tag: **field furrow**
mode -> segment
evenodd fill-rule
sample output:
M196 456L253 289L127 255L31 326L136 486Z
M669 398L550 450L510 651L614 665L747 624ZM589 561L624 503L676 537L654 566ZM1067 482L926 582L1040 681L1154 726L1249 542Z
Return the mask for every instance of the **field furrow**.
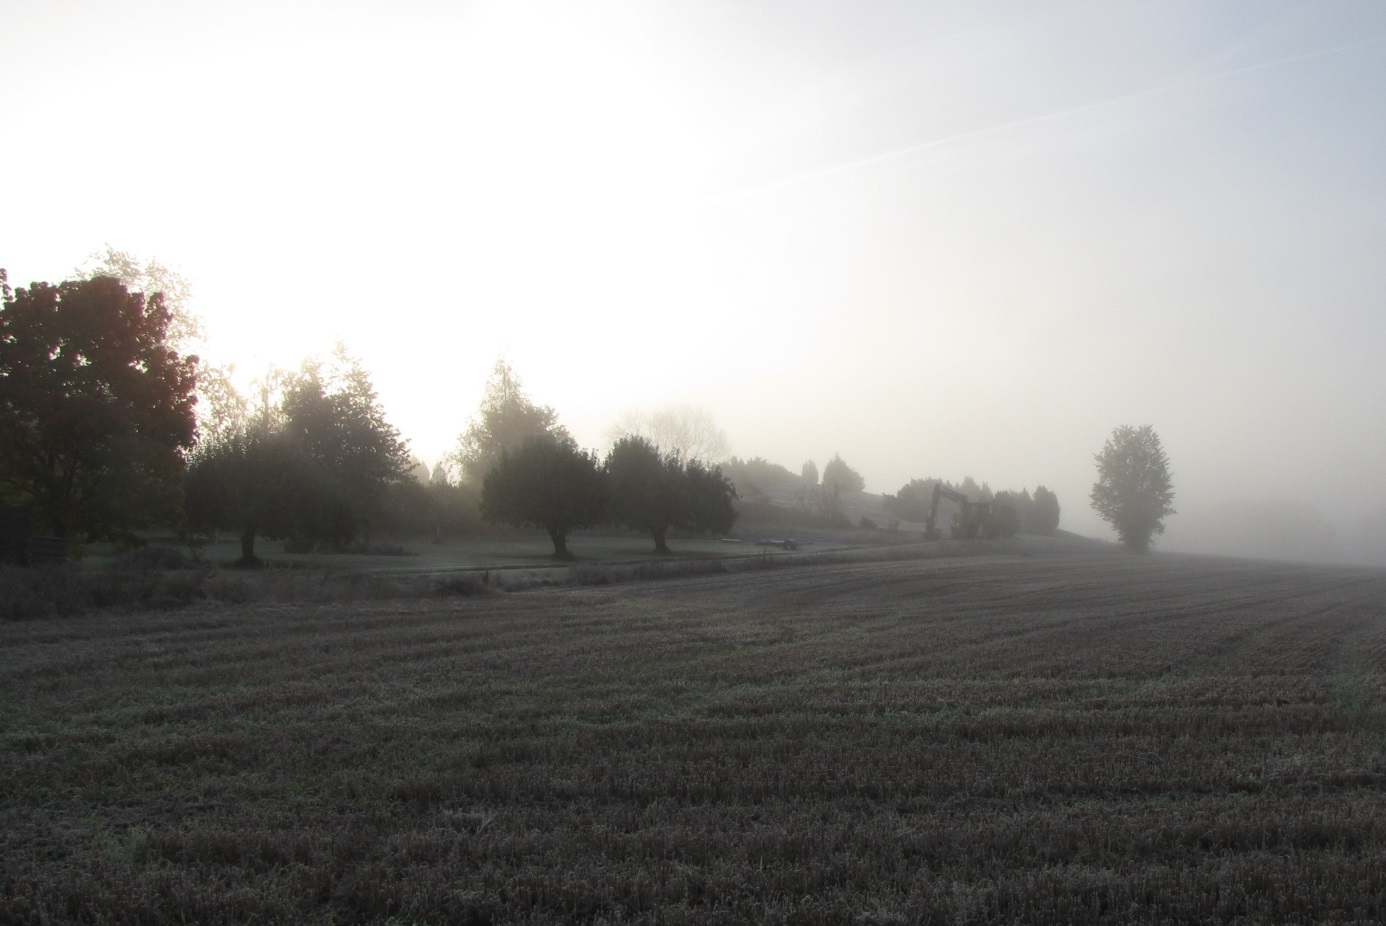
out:
M752 568L697 578L437 599L198 607L182 611L0 625L0 923L335 922L988 923L1108 922L1373 923L1386 914L1386 573L1180 557L1040 553Z

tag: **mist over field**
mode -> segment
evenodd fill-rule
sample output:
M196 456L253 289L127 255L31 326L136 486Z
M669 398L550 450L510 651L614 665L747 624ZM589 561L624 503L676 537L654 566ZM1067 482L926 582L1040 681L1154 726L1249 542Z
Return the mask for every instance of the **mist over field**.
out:
M1115 534L1089 507L1095 456L1115 426L1153 424L1171 460L1176 508L1156 549L1278 559L1386 565L1386 433L1380 408L1386 328L1386 119L1386 5L1367 1L1116 4L1087 0L938 5L765 2L352 4L251 0L231 10L150 0L105 5L59 0L12 11L0 36L0 103L12 133L0 159L8 183L0 256L14 286L61 278L105 244L163 261L187 278L208 334L198 353L249 378L344 342L371 373L390 420L429 467L454 450L500 356L584 446L604 451L621 416L676 404L704 409L725 433L729 453L798 468L840 455L880 494L928 476L1057 493L1065 531L1111 540Z

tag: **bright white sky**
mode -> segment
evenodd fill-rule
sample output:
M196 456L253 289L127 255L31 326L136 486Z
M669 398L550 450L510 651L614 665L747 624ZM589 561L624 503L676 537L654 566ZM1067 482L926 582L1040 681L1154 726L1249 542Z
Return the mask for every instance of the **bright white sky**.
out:
M842 453L876 491L894 492L912 477L973 475L999 489L1046 485L1059 494L1066 529L1109 537L1087 505L1095 454L1116 424L1154 424L1172 461L1178 498L1163 548L1246 550L1247 535L1281 532L1352 547L1369 528L1386 563L1386 388L1386 3L1356 2L758 2L462 3L439 0L195 3L178 0L13 0L0 9L0 177L5 178L0 257L14 284L60 279L106 244L179 269L210 332L207 359L253 373L345 342L371 371L392 420L430 463L455 445L497 356L507 357L536 401L552 405L583 444L600 449L620 413L680 402L705 408L726 429L734 453L798 466ZM1259 526L1231 537L1223 520L1234 509Z

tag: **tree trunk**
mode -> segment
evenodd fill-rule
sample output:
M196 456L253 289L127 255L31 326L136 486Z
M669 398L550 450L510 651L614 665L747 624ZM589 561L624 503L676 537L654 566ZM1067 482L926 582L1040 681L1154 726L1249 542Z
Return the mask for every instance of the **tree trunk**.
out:
M244 526L241 535L240 541L242 554L240 562L245 565L255 565L259 562L255 555L254 548L257 530L256 525L252 523Z
M554 557L558 559L571 559L572 557L568 550L566 543L566 531L550 529L548 532L554 545Z
M661 555L666 555L671 553L666 543L667 529L667 525L663 526L651 527L651 533L655 543L655 553Z

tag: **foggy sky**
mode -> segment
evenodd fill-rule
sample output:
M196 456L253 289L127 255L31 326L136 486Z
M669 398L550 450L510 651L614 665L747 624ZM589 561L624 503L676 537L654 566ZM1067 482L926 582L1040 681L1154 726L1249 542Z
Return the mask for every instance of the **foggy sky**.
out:
M853 4L699 2L639 3L251 2L232 5L61 0L9 6L0 33L0 175L7 179L0 257L14 284L60 279L105 243L180 268L211 333L203 354L249 373L345 342L372 373L392 421L430 463L454 446L499 355L587 446L600 448L621 413L681 402L707 409L726 430L734 454L798 466L841 453L874 491L893 492L913 477L977 478L996 489L1047 486L1059 494L1065 529L1112 537L1087 506L1095 454L1115 425L1154 425L1173 464L1177 511L1159 548L1386 561L1386 454L1381 407L1386 279L1386 6L1374 2Z

